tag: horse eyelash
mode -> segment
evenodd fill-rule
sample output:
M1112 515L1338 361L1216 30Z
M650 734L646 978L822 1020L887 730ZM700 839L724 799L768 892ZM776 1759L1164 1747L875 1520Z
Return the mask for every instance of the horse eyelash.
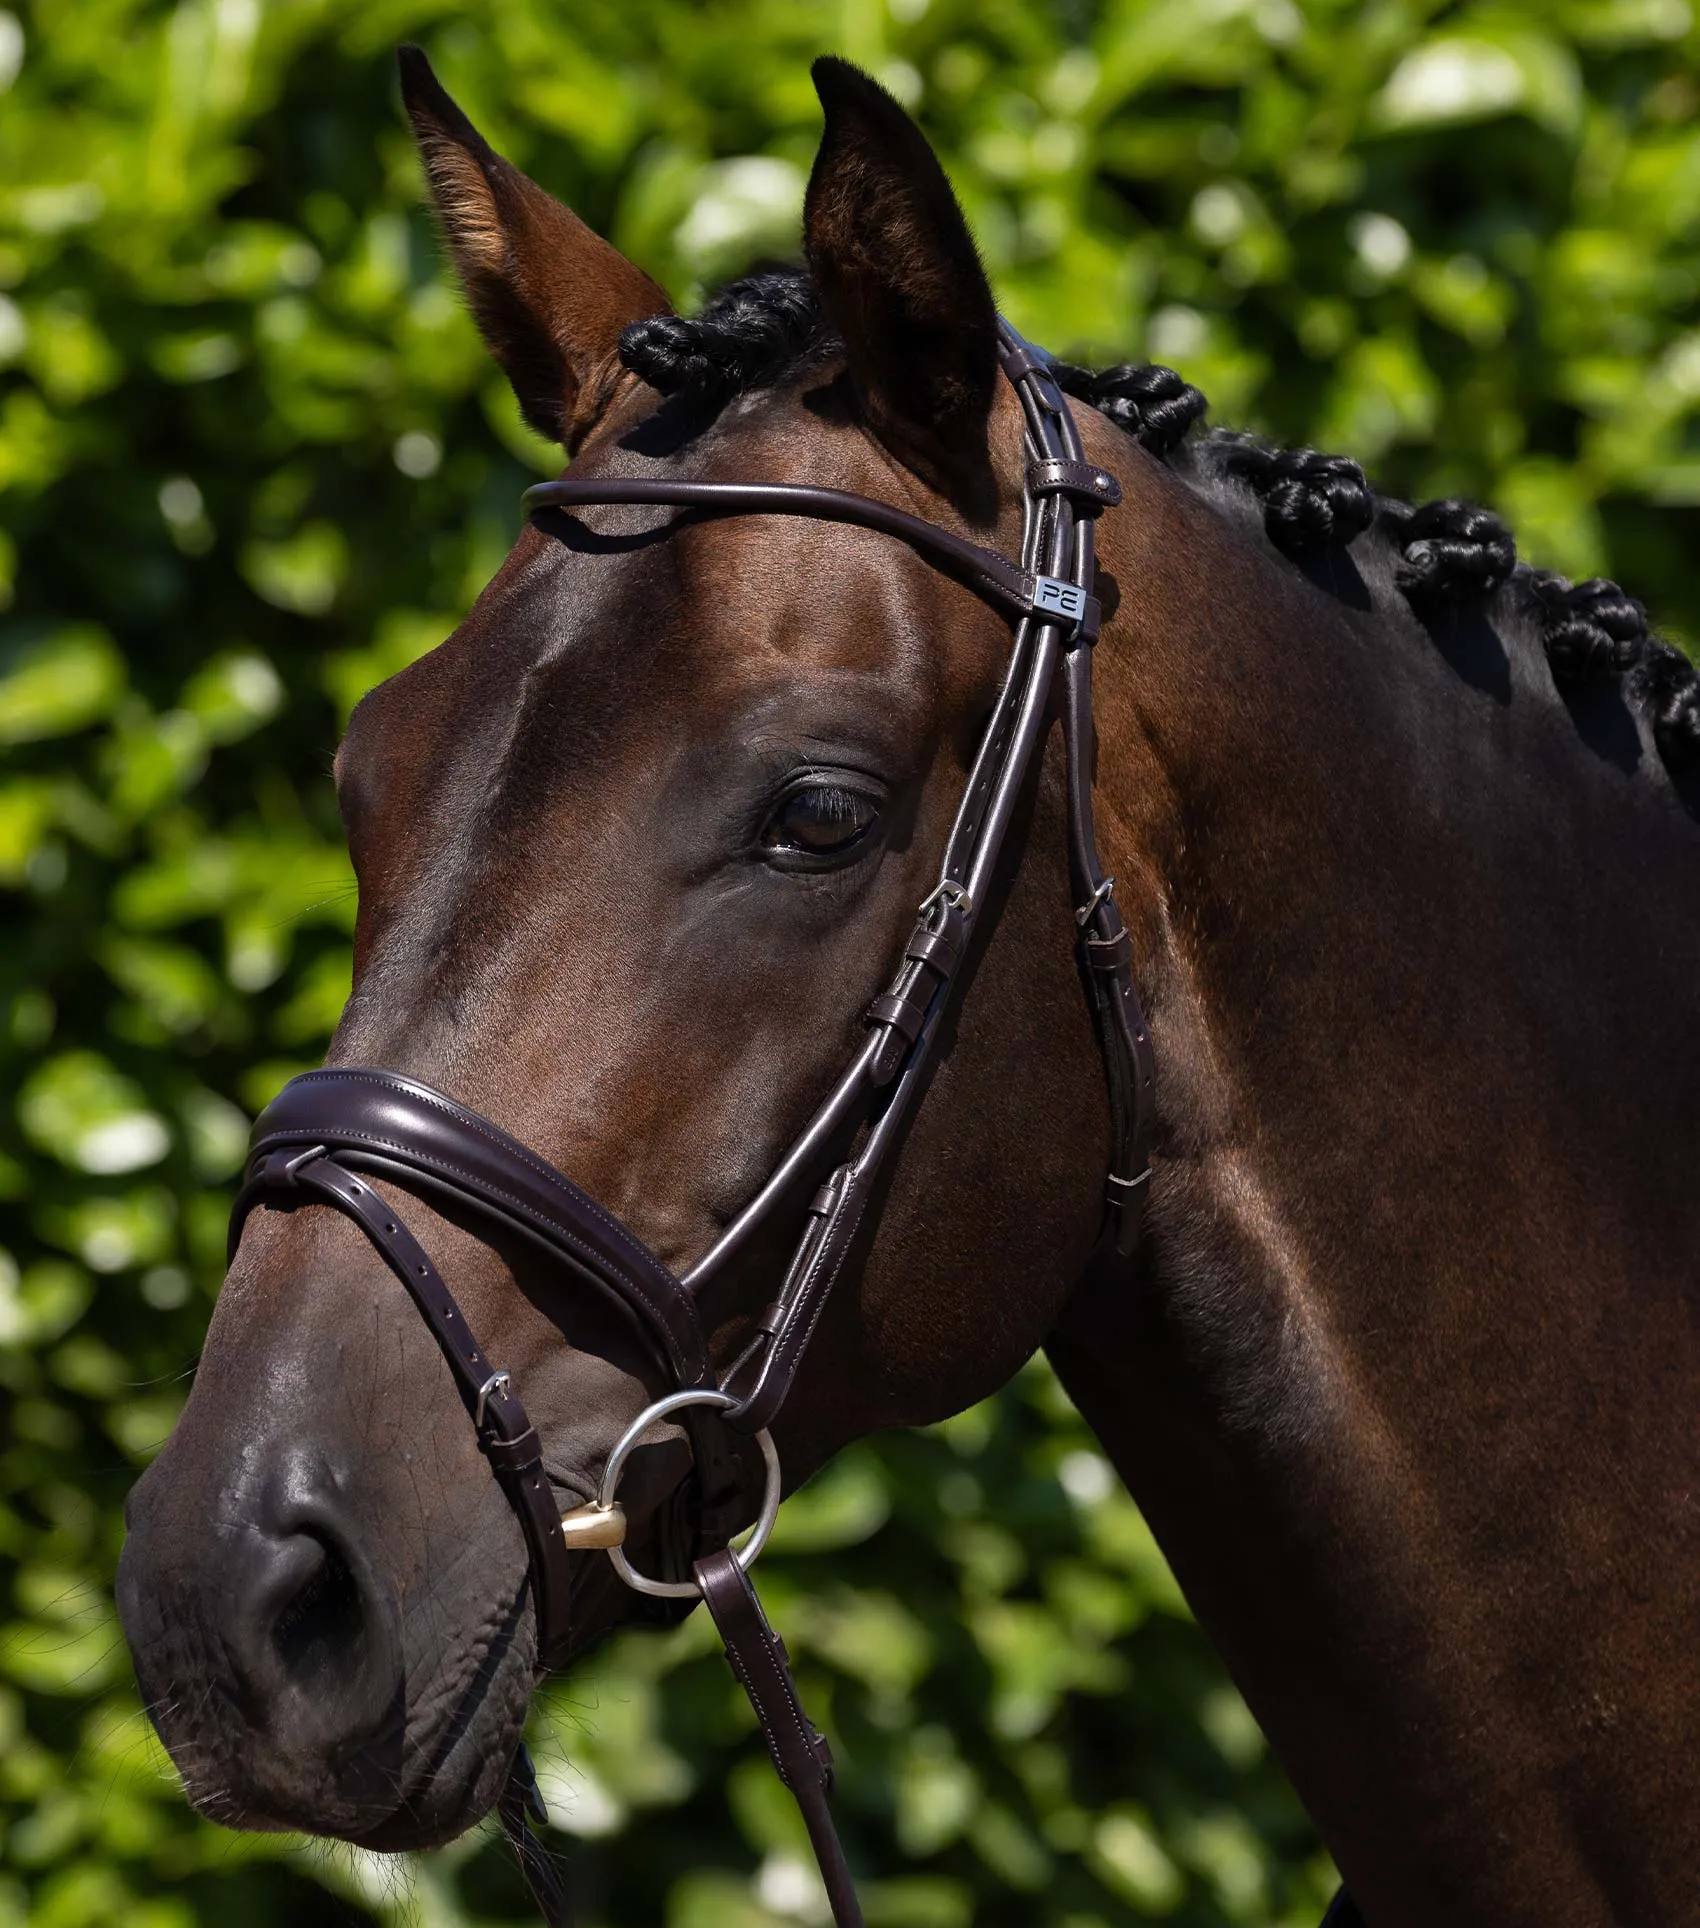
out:
M804 794L810 794L818 798L822 806L833 820L851 821L858 816L861 805L876 805L876 800L867 793L836 783L816 784L800 783L789 790L781 800L781 806Z

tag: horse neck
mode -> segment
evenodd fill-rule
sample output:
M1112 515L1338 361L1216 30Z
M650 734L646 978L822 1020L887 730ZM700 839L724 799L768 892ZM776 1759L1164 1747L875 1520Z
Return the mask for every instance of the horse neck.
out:
M1692 1157L1700 1140L1700 925L1692 883L1700 835L1654 771L1627 775L1586 748L1535 657L1507 644L1496 676L1468 680L1408 616L1350 611L1153 465L1123 458L1130 504L1103 527L1104 564L1122 585L1121 612L1098 649L1101 835L1143 947L1162 1121L1141 1276L1084 1290L1050 1346L1056 1365L1140 1503L1375 1925L1688 1919L1700 1832L1692 1806L1640 1764L1674 1758L1700 1709L1691 1627L1700 1601L1689 1431L1700 1379L1691 1279L1700 1226Z

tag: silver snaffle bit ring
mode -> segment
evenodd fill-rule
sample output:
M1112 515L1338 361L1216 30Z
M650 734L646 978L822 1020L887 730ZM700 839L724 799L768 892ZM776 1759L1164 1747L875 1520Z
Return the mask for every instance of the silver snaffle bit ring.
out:
M726 1410L741 1403L734 1397L711 1387L677 1392L650 1405L633 1420L608 1456L595 1503L605 1513L613 1508L620 1477L628 1455L655 1422L694 1405ZM777 1517L781 1498L781 1473L777 1451L766 1428L755 1435L765 1463L766 1483L761 1509L746 1541L734 1551L739 1566L747 1571L766 1545ZM701 1593L695 1581L671 1582L655 1580L632 1568L621 1545L605 1548L620 1578L631 1588L652 1597L694 1599Z

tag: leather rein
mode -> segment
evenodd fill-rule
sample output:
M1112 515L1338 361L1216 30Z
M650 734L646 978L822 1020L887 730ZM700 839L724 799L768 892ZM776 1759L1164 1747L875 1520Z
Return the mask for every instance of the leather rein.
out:
M877 1173L921 1095L954 986L990 894L1008 827L1044 740L1055 695L1066 750L1069 858L1082 974L1106 1072L1112 1131L1104 1240L1126 1259L1142 1228L1154 1117L1152 1051L1132 975L1132 946L1098 856L1092 817L1095 516L1121 501L1116 479L1085 460L1075 421L1045 358L1000 321L1000 362L1024 409L1027 462L1020 564L873 498L803 485L569 477L525 492L529 513L618 504L666 505L711 514L788 514L855 524L895 538L1005 614L1013 626L1009 664L930 892L887 990L868 1007L868 1039L766 1182L692 1269L677 1277L625 1225L529 1148L444 1094L391 1070L334 1066L292 1079L259 1117L230 1228L231 1258L253 1209L325 1204L353 1220L408 1291L444 1353L492 1471L514 1507L527 1542L541 1665L560 1665L569 1654L570 1551L605 1549L628 1586L662 1599L705 1600L815 1847L837 1928L862 1928L862 1915L829 1811L832 1757L800 1706L787 1657L746 1576L778 1513L780 1469L767 1428L782 1406L865 1212ZM562 1515L543 1465L543 1446L508 1375L487 1356L427 1252L370 1180L377 1176L538 1246L569 1277L602 1293L632 1322L672 1392L638 1414L609 1455L597 1493ZM650 1577L629 1565L617 1488L626 1458L652 1426L676 1415L690 1437L696 1465L695 1515L683 1529L685 1577ZM739 1356L717 1376L706 1340L700 1296L771 1218L825 1169L782 1284ZM540 1907L551 1925L567 1920L560 1877L524 1815L547 1818L522 1744L499 1809ZM736 1550L728 1541L747 1516L734 1437L753 1437L766 1461L766 1493L753 1534Z

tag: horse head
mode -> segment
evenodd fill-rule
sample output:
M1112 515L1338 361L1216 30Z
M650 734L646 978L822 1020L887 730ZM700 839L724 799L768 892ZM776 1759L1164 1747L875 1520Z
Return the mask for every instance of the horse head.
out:
M682 1275L756 1193L849 1059L930 886L1010 657L1008 625L978 597L885 536L833 521L543 508L453 637L360 703L337 757L338 791L360 889L353 990L328 1062L389 1067L454 1096L547 1159ZM370 1244L341 1216L314 1208L253 1214L222 1292L193 1395L173 1438L134 1491L121 1583L124 1620L153 1716L202 1810L242 1826L306 1828L388 1848L443 1841L491 1807L514 1753L540 1656L525 1544L431 1336ZM403 86L442 223L479 326L533 424L566 446L573 477L800 482L868 497L1010 554L1021 547L1022 412L998 371L994 302L950 188L923 137L891 99L842 62L816 69L828 118L805 209L809 276L772 276L683 323L654 283L489 147L412 54ZM967 957L951 1035L775 1431L792 1483L856 1434L944 1417L1004 1382L1051 1328L1100 1230L1104 1083L1076 981L1057 771L1022 794L998 909ZM526 1245L377 1181L417 1230L485 1346L523 1388L559 1504L586 1501L623 1426L669 1385L616 1307L568 1285ZM742 1249L701 1296L712 1361L734 1361L772 1297L817 1170L791 1213ZM690 1445L677 1424L645 1441L622 1485L633 1564L675 1569ZM599 1552L572 1555L572 1644L590 1641L634 1605ZM745 1518L760 1492L760 1459L745 1453L738 1476Z

